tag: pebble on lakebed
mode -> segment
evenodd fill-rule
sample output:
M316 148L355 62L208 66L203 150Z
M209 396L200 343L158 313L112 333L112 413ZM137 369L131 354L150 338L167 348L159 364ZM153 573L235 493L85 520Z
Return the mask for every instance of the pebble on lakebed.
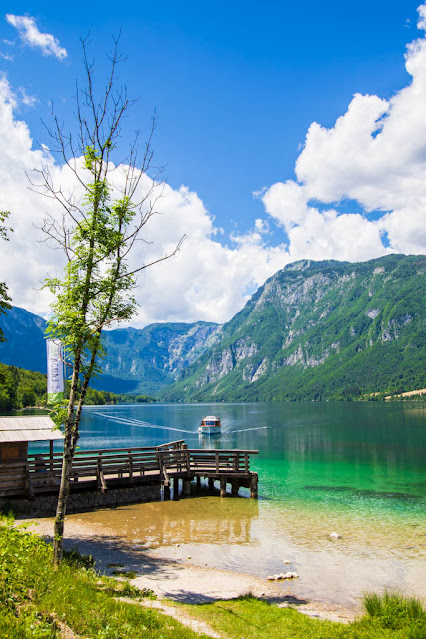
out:
M333 532L329 534L329 538L332 539L340 539L341 537L341 535L336 532Z
M289 572L285 573L281 573L276 575L271 575L267 577L267 580L271 581L298 578L299 576L297 572Z

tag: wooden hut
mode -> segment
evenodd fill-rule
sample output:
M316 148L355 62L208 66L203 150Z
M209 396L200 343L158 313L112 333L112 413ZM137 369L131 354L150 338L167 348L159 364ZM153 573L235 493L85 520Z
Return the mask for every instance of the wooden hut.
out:
M63 434L56 427L50 416L38 416L0 417L0 497L20 495L32 496L32 488L29 474L28 451L28 442L50 441L50 458L53 463L53 441L58 440L63 440Z

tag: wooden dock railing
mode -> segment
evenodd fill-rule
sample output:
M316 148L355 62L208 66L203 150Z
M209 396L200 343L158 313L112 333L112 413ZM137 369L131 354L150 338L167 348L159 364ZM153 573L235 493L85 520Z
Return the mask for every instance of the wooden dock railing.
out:
M103 492L111 485L131 485L148 481L159 482L167 488L172 479L181 479L187 482L195 478L205 477L209 479L209 485L216 479L228 481L239 481L241 485L251 486L250 481L255 475L257 488L257 474L250 471L250 457L259 452L254 450L220 450L188 449L183 439L154 447L114 449L79 450L75 454L70 475L70 479L73 490L93 485ZM26 492L29 497L39 493L56 491L60 483L62 467L62 453L44 454L28 454L28 460L18 469L16 465L4 474L2 463L0 482L0 495ZM19 486L8 486L10 477L16 477L20 475Z

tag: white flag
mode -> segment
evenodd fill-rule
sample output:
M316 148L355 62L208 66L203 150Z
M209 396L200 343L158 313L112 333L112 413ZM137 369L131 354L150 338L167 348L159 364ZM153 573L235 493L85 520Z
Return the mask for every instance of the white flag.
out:
M48 403L51 404L61 402L64 398L64 379L63 356L63 350L61 342L59 340L49 339L46 341L47 351L47 387Z

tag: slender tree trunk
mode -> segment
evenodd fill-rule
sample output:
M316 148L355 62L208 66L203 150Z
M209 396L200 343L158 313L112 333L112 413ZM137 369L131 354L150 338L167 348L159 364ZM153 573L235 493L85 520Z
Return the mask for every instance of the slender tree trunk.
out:
M76 400L81 360L81 356L79 353L74 362L67 417L65 424L64 445L61 478L56 514L54 525L53 552L53 561L56 566L61 562L63 555L63 539L64 523L68 498L70 490L70 477L75 448L78 437L78 428L76 429L74 408Z
M63 543L64 523L66 512L67 504L70 492L70 478L76 446L79 436L79 425L81 417L81 413L90 379L92 375L100 342L100 333L99 336L98 345L92 352L90 365L84 379L76 412L74 411L78 386L81 357L76 358L74 366L68 408L68 413L65 425L65 434L61 481L58 499L56 515L54 525L53 558L54 564L57 565L62 561L63 555Z

